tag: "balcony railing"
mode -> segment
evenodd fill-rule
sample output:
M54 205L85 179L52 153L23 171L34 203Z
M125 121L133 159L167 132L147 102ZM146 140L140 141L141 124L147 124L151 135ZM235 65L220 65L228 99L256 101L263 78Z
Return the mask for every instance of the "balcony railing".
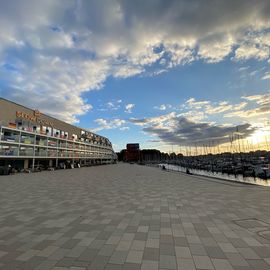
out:
M28 131L11 128L3 127L0 126L0 156L13 156L18 157L23 156L32 157L75 158L100 158L113 157L113 150L108 146L103 145L99 145L88 142L84 142L65 139L59 137L57 138L45 135L40 135L39 133L29 132Z

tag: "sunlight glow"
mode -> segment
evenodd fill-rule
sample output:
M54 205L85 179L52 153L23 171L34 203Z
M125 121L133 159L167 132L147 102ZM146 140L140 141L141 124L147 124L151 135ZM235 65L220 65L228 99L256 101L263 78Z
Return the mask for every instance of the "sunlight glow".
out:
M257 130L252 136L250 136L251 143L254 145L259 144L257 143L267 142L267 139L269 135L269 131L261 129Z

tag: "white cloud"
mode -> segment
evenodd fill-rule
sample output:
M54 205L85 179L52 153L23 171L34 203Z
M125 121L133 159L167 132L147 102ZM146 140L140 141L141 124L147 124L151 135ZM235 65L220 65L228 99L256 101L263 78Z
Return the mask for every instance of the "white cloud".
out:
M102 108L98 110L104 111L108 111L111 110L115 111L119 109L120 109L122 101L123 100L113 100L108 102L103 106L102 107Z
M211 102L209 101L196 101L195 98L191 98L187 100L186 103L189 108L200 109L204 106L209 104Z
M121 127L120 130L123 131L129 130L131 128L124 126L126 127Z
M161 115L156 117L142 118L144 119L130 118L129 120L136 125L143 126L149 124L155 124L155 125L162 122L167 121L174 118L176 115L175 111L164 115Z
M270 113L270 93L265 93L267 94L262 94L247 96L243 96L242 99L244 99L248 102L244 102L245 106L236 108L238 109L238 110L225 114L224 117L231 117L246 118L257 117L261 115L269 115ZM254 108L243 110L241 110L248 104Z
M133 108L135 107L135 104L130 104L132 103L128 104L125 106L125 112L128 113L132 113Z
M100 126L91 130L94 132L95 132L106 129L114 129L119 128L126 123L126 121L122 119L117 118L115 119L106 119L100 118L95 120L95 122Z
M114 73L114 77L119 78L126 78L128 77L137 75L145 71L144 70L142 67L138 66L129 66L125 65L123 66L117 67Z
M269 47L267 46L263 46L259 47L255 45L257 44L244 44L235 50L235 58L238 60L246 60L252 58L254 58L260 60L267 60L265 59L269 58Z
M270 78L270 72L266 72L262 78L264 80L269 80Z
M208 36L203 40L201 42L198 53L200 57L204 59L209 63L214 63L218 62L222 60L228 55L229 55L235 42L234 37L231 35L221 34L223 35L217 34L216 34L212 36Z
M160 106L156 106L153 108L161 111L163 111L167 109L171 108L173 107L169 104L161 104Z

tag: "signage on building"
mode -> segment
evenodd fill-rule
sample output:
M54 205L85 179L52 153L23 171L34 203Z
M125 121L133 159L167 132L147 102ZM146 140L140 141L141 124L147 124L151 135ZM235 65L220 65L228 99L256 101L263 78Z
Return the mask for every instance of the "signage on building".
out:
M94 135L93 134L93 133L83 130L81 130L81 135L83 138L92 139Z
M39 117L41 116L41 112L40 114L39 110L35 109L34 112L33 110L34 116Z
M41 114L38 110L34 110L33 113L33 115L28 114L20 111L16 111L16 117L18 118L22 118L30 121L35 122L43 126L49 126L53 127L53 126L52 122L45 120L40 118Z

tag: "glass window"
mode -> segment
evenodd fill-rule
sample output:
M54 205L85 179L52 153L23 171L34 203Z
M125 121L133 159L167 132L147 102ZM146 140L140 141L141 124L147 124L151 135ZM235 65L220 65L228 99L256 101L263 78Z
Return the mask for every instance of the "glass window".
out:
M68 149L67 154L68 157L73 157L73 151L69 151Z
M0 155L3 156L18 156L18 146L12 145L8 145L2 144L4 145L0 145Z
M57 150L55 149L48 149L47 152L47 156L50 157L56 157L57 155Z
M6 130L2 130L1 139L1 140L9 142L19 142L19 132Z
M41 129L40 125L37 125L36 128L36 132L39 133L40 133Z
M36 147L35 150L35 155L38 156L46 156L47 155L47 151L46 148L38 147Z
M25 146L21 146L20 149L20 153L19 151L20 156L33 156L33 147Z
M60 130L56 129L53 129L53 136L56 137L60 137Z
M57 140L49 138L48 139L48 146L51 147L57 147Z
M75 151L74 153L74 157L78 158L79 156L80 158L80 152L79 151Z
M67 155L67 154L66 150L59 150L58 155L60 157L66 157Z
M51 127L47 127L46 129L46 133L48 136L52 136L52 128Z
M62 148L66 148L67 141L66 143L66 141L60 140L59 143L59 147Z
M35 138L35 136L27 133L22 133L21 136L21 143L28 144L34 144Z
M73 149L73 143L69 142L68 141L67 146L68 148Z
M42 146L47 146L47 138L45 137L40 136L36 136L36 144Z

